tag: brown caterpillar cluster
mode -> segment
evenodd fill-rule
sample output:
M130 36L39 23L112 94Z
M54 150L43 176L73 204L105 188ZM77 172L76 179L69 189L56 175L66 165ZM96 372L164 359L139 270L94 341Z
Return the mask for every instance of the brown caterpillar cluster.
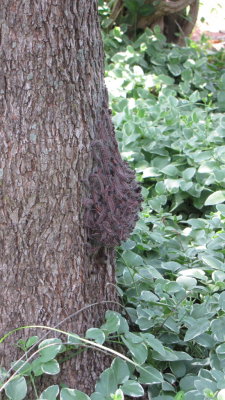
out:
M133 229L138 218L142 197L140 193L141 189L140 185L135 181L135 173L131 170L126 162L122 160L118 147L111 119L110 111L105 108L102 112L102 117L99 123L98 136L92 143L91 148L93 159L93 169L88 179L89 195L85 202L85 224L88 229L88 241L95 247L114 247L119 245L122 241L126 240Z

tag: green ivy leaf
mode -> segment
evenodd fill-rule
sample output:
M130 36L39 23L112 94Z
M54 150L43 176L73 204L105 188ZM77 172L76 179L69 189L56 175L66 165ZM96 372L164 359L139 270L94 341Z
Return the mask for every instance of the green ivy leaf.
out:
M114 372L115 379L117 384L122 384L128 380L130 376L130 371L125 361L119 358L117 358L113 360L111 367Z
M181 75L181 70L182 72L180 65L178 64L168 64L167 66L172 75L177 76Z
M164 382L163 376L162 373L155 368L149 365L147 366L145 366L144 370L142 369L137 368L138 372L139 372L140 376L138 379L138 381L142 384L156 384Z
M184 341L188 341L192 340L196 337L200 335L208 330L210 325L210 321L208 319L204 318L201 318L197 320L194 325L189 328L188 329L185 335L184 340Z
M101 393L102 396L110 396L111 393L115 393L115 392L117 389L117 383L115 375L114 370L113 368L108 368L101 374L100 378L95 387L95 391L98 393Z
M220 190L211 194L206 200L204 204L207 206L212 205L216 205L224 202L225 200L225 191Z
M141 336L144 340L147 345L148 345L154 350L159 353L163 356L165 355L165 350L163 345L159 339L158 339L153 335L149 333L142 333Z
M93 340L97 343L102 344L105 342L105 336L104 332L100 329L96 328L91 328L87 330L86 333L85 337L88 339L92 339Z
M224 330L225 322L225 317L220 317L216 319L214 319L211 323L211 329L215 339L216 340L220 342L221 342L225 341L225 328Z
M225 264L221 262L221 261L214 257L206 255L202 256L201 255L201 259L204 263L205 264L212 268L212 269L225 270Z
M38 342L39 339L38 336L33 336L29 338L28 338L26 342L26 348L28 349Z
M57 385L51 385L53 386L49 386L46 390L45 389L42 393L40 397L40 399L51 400L56 400L57 397L59 393L59 386Z
M27 386L25 378L17 376L13 380L8 383L5 389L5 392L7 396L10 400L21 400L25 398L27 393Z
M190 167L192 168L188 168L184 170L182 174L183 178L186 181L190 181L188 180L192 179L195 174L196 170L196 168Z
M127 340L123 337L122 336L122 340L129 350L137 363L142 364L146 361L148 353L146 345L143 343L134 343L129 340Z
M137 382L132 380L128 380L128 381L124 383L121 387L122 390L124 394L129 396L136 397L140 397L144 395L144 391L141 385Z
M84 393L78 390L67 388L62 388L60 394L60 400L90 400L90 397L88 396Z
M107 333L112 333L117 331L120 325L120 320L119 315L115 312L111 311L107 311L105 315L106 319L106 323L101 326L101 330L107 331Z
M61 339L55 338L51 338L43 341L39 344L38 348L41 349L39 353L40 355L40 362L44 363L55 358L55 357L60 351L62 347L62 343Z
M60 371L59 363L54 359L42 364L41 365L41 370L45 373L51 375L55 375L59 373Z
M161 74L157 76L157 80L158 80L162 83L168 85L173 85L174 83L174 79L168 76L168 75Z
M122 253L122 257L126 265L130 267L137 267L144 264L144 262L141 256L140 256L136 253L132 251L128 250Z

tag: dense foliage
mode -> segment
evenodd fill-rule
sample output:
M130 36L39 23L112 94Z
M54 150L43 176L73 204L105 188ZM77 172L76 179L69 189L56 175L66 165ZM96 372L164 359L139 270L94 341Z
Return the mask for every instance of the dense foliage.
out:
M35 378L43 374L56 374L61 370L56 356L66 351L69 346L89 345L92 339L97 347L108 346L113 342L123 344L131 363L122 355L114 359L110 368L104 371L96 385L95 392L90 397L74 389L60 388L57 384L48 388L40 395L36 393L36 399L87 400L124 400L124 395L143 398L144 392L148 398L160 400L225 399L225 228L225 93L225 83L224 52L212 52L203 41L200 45L190 41L185 49L167 44L165 38L156 28L154 32L148 30L133 43L124 33L125 28L116 27L105 36L106 58L106 82L109 90L114 122L123 157L133 166L141 183L144 200L143 209L135 229L129 240L118 249L117 278L124 314L107 311L105 324L99 328L92 328L87 331L86 341L71 334L66 335L65 343L55 338L38 341L36 336L18 344L26 352L36 344L36 356L13 364L13 370L18 372L5 389L8 399L21 400L26 397L28 379L33 384L35 393ZM2 369L2 380L9 374ZM26 359L33 352L26 354Z
M120 26L125 23L126 24L129 37L135 37L147 28L153 29L157 25L159 25L162 33L164 33L168 41L179 44L184 44L185 37L188 37L192 31L197 19L199 8L199 0L181 0L177 1L165 0L99 0L99 9L102 15L104 16L102 25L103 29L111 29L115 26Z

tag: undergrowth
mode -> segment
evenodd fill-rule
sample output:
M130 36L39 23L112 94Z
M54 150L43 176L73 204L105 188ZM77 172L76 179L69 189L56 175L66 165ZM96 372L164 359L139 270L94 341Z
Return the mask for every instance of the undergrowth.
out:
M90 397L74 389L64 388L54 385L48 388L40 395L36 395L37 399L86 400L123 400L124 396L146 398L157 400L186 400L225 399L225 203L225 81L224 52L214 52L206 46L189 41L184 49L168 43L156 27L154 33L148 30L134 42L127 39L124 25L104 34L106 53L106 81L109 91L114 123L122 154L135 170L142 185L142 192L144 199L143 210L132 236L118 250L117 277L118 289L126 310L124 315L111 311L106 312L106 322L102 327L88 329L86 339L105 347L113 334L127 350L127 358L117 355L110 368L104 371L96 385L95 391ZM12 400L21 400L26 397L27 382L42 374L58 374L60 369L56 356L65 350L65 343L55 338L42 340L39 344L36 336L18 344L25 353L35 344L38 349L34 360L21 360L13 364L14 377L5 387L6 396ZM65 342L76 347L81 339L68 333ZM2 382L6 381L9 373L2 368ZM107 15L107 10L102 7L102 16Z

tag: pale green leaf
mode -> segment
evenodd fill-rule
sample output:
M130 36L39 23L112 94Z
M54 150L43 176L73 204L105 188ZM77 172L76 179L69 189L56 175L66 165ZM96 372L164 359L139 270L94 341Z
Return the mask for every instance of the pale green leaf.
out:
M18 376L16 377L8 383L5 389L6 394L10 400L21 400L25 398L27 393L27 386L25 378L21 376L21 377Z
M85 337L88 339L91 339L95 341L96 343L103 344L105 340L105 335L103 331L101 329L97 328L91 328L87 330L86 333Z
M50 375L54 375L59 373L60 371L59 363L54 359L42 364L41 363L41 368L43 372Z
M184 340L184 341L188 341L192 340L196 337L200 335L208 330L210 325L210 321L208 319L204 318L199 318L194 325L189 328L188 329L185 335Z
M124 394L130 396L135 397L139 397L143 396L144 392L144 391L141 385L137 382L132 380L128 380L128 381L124 383L121 387L122 390Z
M161 372L155 368L149 365L145 367L144 370L142 369L137 368L138 372L139 372L140 376L138 379L138 381L142 384L153 384L162 383L164 380L163 376Z
M46 390L45 389L42 393L40 397L40 399L51 400L56 400L57 396L59 393L59 386L57 385L51 385L53 386L49 386Z
M60 393L60 400L90 400L90 397L88 396L84 393L80 391L75 389L63 388Z
M220 190L211 194L206 200L204 204L207 206L210 205L216 205L224 202L225 200L225 191Z

